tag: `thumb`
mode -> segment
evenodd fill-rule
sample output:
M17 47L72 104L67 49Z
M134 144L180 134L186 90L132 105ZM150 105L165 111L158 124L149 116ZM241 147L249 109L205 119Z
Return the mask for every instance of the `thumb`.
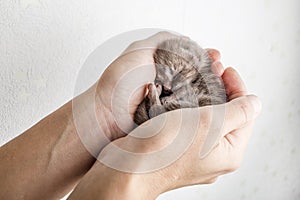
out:
M254 120L259 114L261 110L261 102L256 95L248 95L247 96L243 96L235 99L225 104L225 118L223 126L224 133L225 135L230 132L236 129L238 129L242 127L248 122Z

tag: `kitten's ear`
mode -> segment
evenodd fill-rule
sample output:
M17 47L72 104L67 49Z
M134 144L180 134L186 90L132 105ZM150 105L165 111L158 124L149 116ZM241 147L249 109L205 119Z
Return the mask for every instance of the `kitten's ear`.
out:
M184 36L176 35L176 34L165 31L161 31L147 38L142 40L136 41L129 45L122 54L122 55L135 51L139 49L143 49L147 48L148 49L152 49L153 51L154 52L159 44L166 40L171 39L183 37Z

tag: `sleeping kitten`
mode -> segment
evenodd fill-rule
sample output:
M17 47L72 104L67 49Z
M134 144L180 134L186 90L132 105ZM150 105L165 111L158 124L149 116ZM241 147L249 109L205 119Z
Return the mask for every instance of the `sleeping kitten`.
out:
M151 118L168 111L183 108L191 108L209 105L220 104L226 102L226 95L221 78L213 74L211 67L212 62L207 52L191 40L185 39L171 39L165 41L160 44L154 54L154 58L156 70L156 77L153 84L148 84L148 94L136 110L134 117L134 122L139 125Z

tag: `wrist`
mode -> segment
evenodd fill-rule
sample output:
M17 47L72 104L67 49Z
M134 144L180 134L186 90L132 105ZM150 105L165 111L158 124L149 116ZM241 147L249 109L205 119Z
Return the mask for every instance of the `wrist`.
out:
M96 93L96 85L93 86L72 100L72 109L74 125L77 133L82 143L89 152L96 158L101 150L111 141L115 138L113 135L114 131L112 127L111 116L110 112L102 103L98 97Z
M96 96L95 107L95 112L98 123L99 126L103 133L109 141L112 141L124 136L125 136L125 133L122 131L121 130L116 123L112 113L111 109L108 108L98 96Z
M147 179L148 175L146 174L136 174L121 172L111 168L107 167L98 161L97 161L88 173L84 177L74 190L70 196L70 199L81 199L81 197L85 197L85 199L99 199L103 200L108 199L122 199L126 200L128 199L132 200L147 199L151 200L156 198L160 193L157 189L158 185L150 184Z
M156 199L159 194L160 194L157 189L157 185L152 185L147 178L147 174L137 174L129 173L118 171L114 169L106 167L104 167L103 172L107 174L108 176L106 180L108 180L109 186L108 190L112 191L110 192L105 194L108 198L106 199L116 199L141 200L139 199L151 200ZM116 192L112 193L110 193L114 191Z

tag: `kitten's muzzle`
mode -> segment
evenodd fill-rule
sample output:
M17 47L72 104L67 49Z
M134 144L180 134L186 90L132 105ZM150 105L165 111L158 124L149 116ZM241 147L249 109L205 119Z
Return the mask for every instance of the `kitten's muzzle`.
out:
M173 92L170 87L164 86L162 88L162 92L160 97L162 97L169 96L173 94Z

